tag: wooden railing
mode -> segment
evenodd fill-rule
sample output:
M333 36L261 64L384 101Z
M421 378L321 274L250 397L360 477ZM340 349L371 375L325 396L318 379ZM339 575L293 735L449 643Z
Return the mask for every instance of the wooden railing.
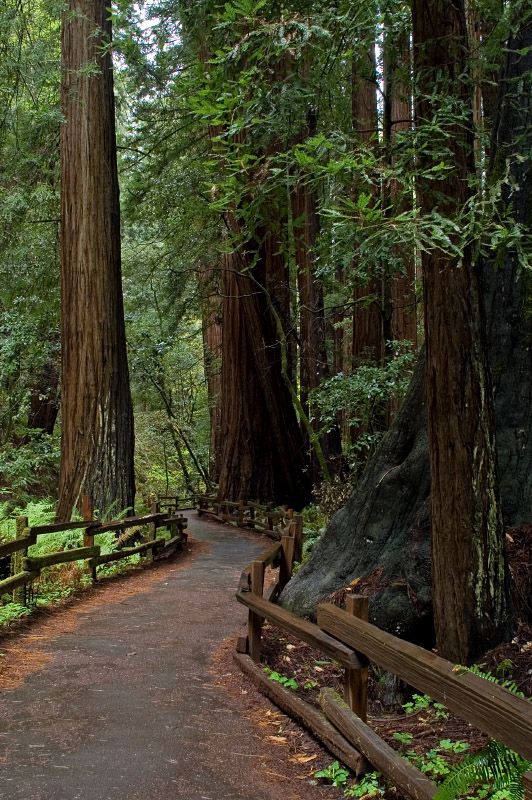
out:
M294 510L282 507L276 509L270 504L261 504L250 501L242 501L220 500L214 495L196 495L198 517L206 514L220 522L232 524L238 527L259 530L274 539L281 540L289 527L293 525L296 547L295 560L300 560L303 537L303 519L301 515L294 514Z
M194 509L196 506L196 501L197 495L180 496L178 495L158 495L158 501L160 509L164 509L171 513L175 513L179 510L189 509Z
M327 603L318 606L317 624L307 621L271 602L271 591L264 598L264 570L266 565L278 566L284 582L291 572L290 547L279 542L243 572L236 598L249 609L247 636L239 636L235 659L260 690L284 710L309 728L339 758L359 776L368 769L367 761L401 790L417 800L431 800L437 790L436 785L386 743L367 725L367 693L369 660L393 673L421 692L442 703L453 713L532 762L532 703L464 668L442 659L434 653L382 631L368 622L368 598L354 595L347 598L346 611ZM268 620L336 661L345 669L344 698L330 688L322 689L320 696L321 713L280 684L270 680L259 666L261 647L261 629L264 620ZM532 771L524 776L524 800L532 800Z
M91 503L86 498L84 505L86 520L29 526L27 517L17 517L16 522L16 539L0 545L0 558L11 557L11 576L0 581L0 595L26 587L39 577L42 569L54 565L86 559L91 570L93 582L97 580L97 566L123 559L135 554L144 555L151 551L152 556L156 558L173 550L181 549L187 538L186 528L187 520L183 516L160 511L158 503L153 504L151 514L102 523L92 517ZM64 550L38 556L28 556L28 549L37 542L39 536L66 531L82 530L84 534L82 547ZM127 531L133 528L139 530L146 527L148 531L146 540L133 547L123 546L115 551L102 554L100 546L94 543L94 536L110 531L118 533ZM159 528L165 528L170 531L170 538L156 536ZM20 602L25 602L26 595L14 597ZM122 545L127 537L122 536Z

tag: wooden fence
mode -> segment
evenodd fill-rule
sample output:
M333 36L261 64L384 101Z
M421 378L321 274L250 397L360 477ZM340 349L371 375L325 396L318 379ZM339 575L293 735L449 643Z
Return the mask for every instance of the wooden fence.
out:
M264 573L266 565L279 566L281 588L291 574L295 542L290 546L284 539L294 537L286 532L282 540L244 570L236 597L249 611L247 635L239 637L235 657L241 668L257 685L260 691L313 732L330 750L359 776L368 770L368 762L401 790L417 800L431 800L437 790L436 785L386 743L367 725L367 700L368 666L371 661L396 675L421 692L442 703L453 713L532 762L532 704L498 685L441 658L434 653L382 631L368 622L368 598L354 595L347 597L346 610L327 604L318 605L317 625L307 621L271 602L272 590L264 598ZM322 689L320 696L321 712L278 683L271 681L260 667L261 629L264 620L268 620L336 661L345 669L344 698L332 689ZM532 800L532 771L524 776L525 800Z
M294 513L293 509L283 508L274 509L271 503L264 505L250 501L242 501L220 500L214 495L196 495L198 517L205 514L220 522L231 524L243 528L259 530L274 539L281 540L283 536L291 525L296 542L295 560L300 560L303 537L303 517Z
M16 522L16 539L0 544L0 558L11 557L11 576L0 581L0 595L23 588L24 596L15 595L15 599L22 603L26 601L26 587L39 577L42 569L54 565L86 559L91 570L93 582L97 580L97 566L123 559L135 554L147 555L151 551L152 556L156 558L182 548L187 538L186 527L187 521L183 516L161 511L158 503L153 504L150 515L131 517L104 523L92 518L92 505L89 498L84 498L84 520L78 521L29 526L27 517L17 517ZM28 548L35 544L39 536L74 530L82 530L84 534L83 546L38 556L28 556ZM127 532L134 528L138 532L146 526L149 530L146 540L135 546L124 546L110 553L102 554L100 546L94 543L94 537L99 534L112 531L119 535L119 544L127 544ZM157 533L162 527L170 531L170 540L163 536L158 537Z

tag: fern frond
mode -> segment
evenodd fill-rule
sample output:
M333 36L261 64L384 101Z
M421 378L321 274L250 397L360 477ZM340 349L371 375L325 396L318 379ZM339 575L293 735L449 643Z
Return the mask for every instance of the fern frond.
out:
M449 774L434 796L434 800L454 800L458 796L466 793L476 786L483 784L491 784L495 790L508 790L511 800L522 800L524 792L523 787L523 774L531 768L531 763L498 741L493 740L488 743L486 748L478 753L468 755L458 764L452 767Z

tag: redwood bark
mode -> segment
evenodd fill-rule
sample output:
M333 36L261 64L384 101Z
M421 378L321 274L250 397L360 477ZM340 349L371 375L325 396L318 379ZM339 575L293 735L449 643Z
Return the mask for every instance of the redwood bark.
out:
M219 479L222 444L221 435L221 366L222 344L222 301L220 289L221 277L219 269L200 264L198 268L199 283L202 295L202 327L205 377L206 376L210 419L210 477L213 482L217 483Z
M478 269L473 263L469 246L458 265L455 257L437 248L422 254L426 348L426 395L431 473L431 525L433 608L438 651L447 659L466 664L505 637L508 611L503 523L499 505L492 391ZM470 85L464 81L468 63L468 42L463 0L442 4L434 0L413 0L414 67L419 89L415 104L416 126L430 125L437 111L437 93L453 88L457 112L470 106ZM468 126L455 125L445 132L452 170L439 180L419 179L418 190L421 212L428 215L435 207L443 217L457 219L470 194L468 180L475 171L472 118ZM431 167L430 158L420 153L420 167Z
M379 364L383 361L384 347L382 309L383 301L383 284L380 277L372 276L366 285L356 285L354 295L355 302L353 316L353 328L352 349L353 363L355 367L369 358ZM375 48L373 45L361 65L358 60L353 61L352 84L352 107L353 127L359 141L367 146L371 145L377 131L377 107L375 69ZM353 265L356 270L356 256ZM374 298L369 300L364 298Z
M292 217L300 222L294 226L295 252L299 301L299 338L300 342L299 365L300 400L315 432L320 430L321 424L319 412L309 401L309 392L318 387L323 379L328 378L330 373L326 356L326 341L323 290L321 280L317 277L314 266L313 249L316 245L319 228L319 224L315 194L302 175L302 180L294 186L291 196ZM341 453L340 428L336 426L319 438L327 466L332 474L340 467ZM320 467L316 453L310 448L310 475L312 483L316 485L324 476L320 474ZM308 439L306 431L302 429L303 436Z
M406 34L387 42L384 54L385 88L385 135L390 151L390 164L393 168L396 161L395 153L398 135L411 130L413 122L411 111L411 89L408 79L410 68L410 43ZM417 342L417 326L415 284L415 261L413 252L404 252L396 254L402 257L403 271L395 273L391 279L391 309L390 332L391 338L396 341L409 340L416 348ZM388 189L392 215L406 212L412 209L412 195L406 193L398 181L391 179ZM393 32L388 32L387 40L393 36Z
M59 379L58 366L52 359L45 363L40 376L31 392L28 416L28 428L41 430L48 435L53 434L57 417L59 412Z
M111 40L110 15L104 0L70 0L63 22L62 33L63 78L62 105L65 122L61 129L61 243L62 431L58 518L68 520L83 493L92 496L96 507L103 513L113 505L113 513L134 505L133 422L126 349L121 277L119 194L117 173L112 61L108 45Z
M219 497L229 499L254 499L263 502L287 503L299 509L310 501L310 485L306 469L305 448L290 395L281 368L281 345L269 308L274 299L261 289L266 283L266 269L264 263L256 264L253 274L258 284L241 272L246 265L245 255L236 251L224 257L223 271L222 388L222 452Z

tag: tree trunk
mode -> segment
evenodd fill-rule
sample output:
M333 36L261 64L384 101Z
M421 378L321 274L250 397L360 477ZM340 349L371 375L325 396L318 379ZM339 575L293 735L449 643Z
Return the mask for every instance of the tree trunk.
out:
M219 270L200 264L198 268L198 276L202 299L202 323L204 366L208 396L210 419L210 478L215 483L219 481L222 444L221 439L221 361L222 339L222 302L220 290L221 277Z
M57 363L50 359L44 366L38 380L31 392L27 426L31 429L41 430L48 435L52 436L59 410L59 376Z
M389 163L393 169L396 161L395 152L398 135L412 129L411 108L411 90L408 80L410 68L410 45L408 36L404 34L396 36L393 28L387 32L383 57L385 85L384 124L384 138L390 152ZM403 270L394 274L391 279L391 308L390 332L391 338L396 341L409 340L416 348L417 342L417 327L415 285L415 263L414 252L397 252L396 256L401 259ZM392 179L387 188L392 216L410 211L413 204L413 198L397 180Z
M223 267L222 392L222 451L219 496L223 499L254 499L263 502L287 503L299 509L310 501L310 484L306 470L304 445L286 380L286 342L281 342L273 323L270 308L276 301L266 291L267 268L262 260L254 267L252 279L241 273L246 263L239 250L225 256ZM285 377L282 373L283 357L285 361Z
M370 594L371 618L378 626L431 647L434 643L432 624L429 509L429 456L423 382L424 356L422 352L406 397L392 426L382 440L372 461L368 464L345 507L334 516L310 558L282 593L282 604L312 619L317 603L355 580ZM515 248L506 247L501 258L482 264L483 291L488 323L489 358L493 375L497 448L502 512L505 524L512 526L528 523L532 518L532 431L529 414L532 403L532 320L526 312L528 284L518 273L518 254ZM512 91L532 69L532 26L528 24L509 42L492 139L492 172L506 168L507 158L512 156L509 180L503 192L502 205L507 207L511 197L513 219L529 230L532 211L532 186L528 156L532 148L532 119L528 91Z
M384 355L383 320L382 316L383 286L381 277L373 275L367 284L355 286L354 299L353 324L352 350L353 366L357 366L369 359L378 364L382 363ZM361 64L359 59L353 60L352 77L352 114L354 130L360 142L368 146L375 140L377 129L377 86L375 74L375 48L374 44ZM356 256L353 265L356 270Z
M433 609L438 650L443 657L467 665L487 649L501 642L507 633L508 608L504 530L499 505L492 388L478 266L473 263L472 248L467 246L458 265L455 257L436 248L422 253L426 350L426 391L431 479L431 522ZM436 0L413 0L413 24L414 67L419 91L415 105L416 128L430 124L438 111L433 96L453 86L457 112L469 106L470 85L464 79L468 62L468 44L464 5L458 0L440 6ZM445 132L452 170L438 179L418 179L420 212L428 215L435 207L443 216L457 220L471 194L468 181L475 170L473 153L474 141L472 117L468 125L447 126ZM422 169L435 164L422 153L419 159Z
M121 281L119 198L116 157L112 60L108 45L111 40L110 12L103 0L71 0L63 19L62 41L63 74L62 105L66 122L61 128L61 209L62 231L61 251L62 355L62 431L58 518L68 520L83 493L91 496L102 513L112 506L115 513L134 504L133 421L127 361Z
M315 195L302 175L302 180L292 188L292 217L300 222L294 226L295 250L299 299L300 340L299 369L300 400L316 435L321 427L320 414L309 399L309 392L318 387L323 379L330 376L326 355L326 341L323 290L321 280L316 276L312 251L316 244L319 225ZM341 442L339 426L335 426L320 437L321 445L326 463L330 473L334 474L341 465ZM312 484L316 485L327 476L322 475L316 452L310 447L310 477ZM309 124L309 134L312 135L313 126ZM306 438L306 432L302 427L302 433Z

